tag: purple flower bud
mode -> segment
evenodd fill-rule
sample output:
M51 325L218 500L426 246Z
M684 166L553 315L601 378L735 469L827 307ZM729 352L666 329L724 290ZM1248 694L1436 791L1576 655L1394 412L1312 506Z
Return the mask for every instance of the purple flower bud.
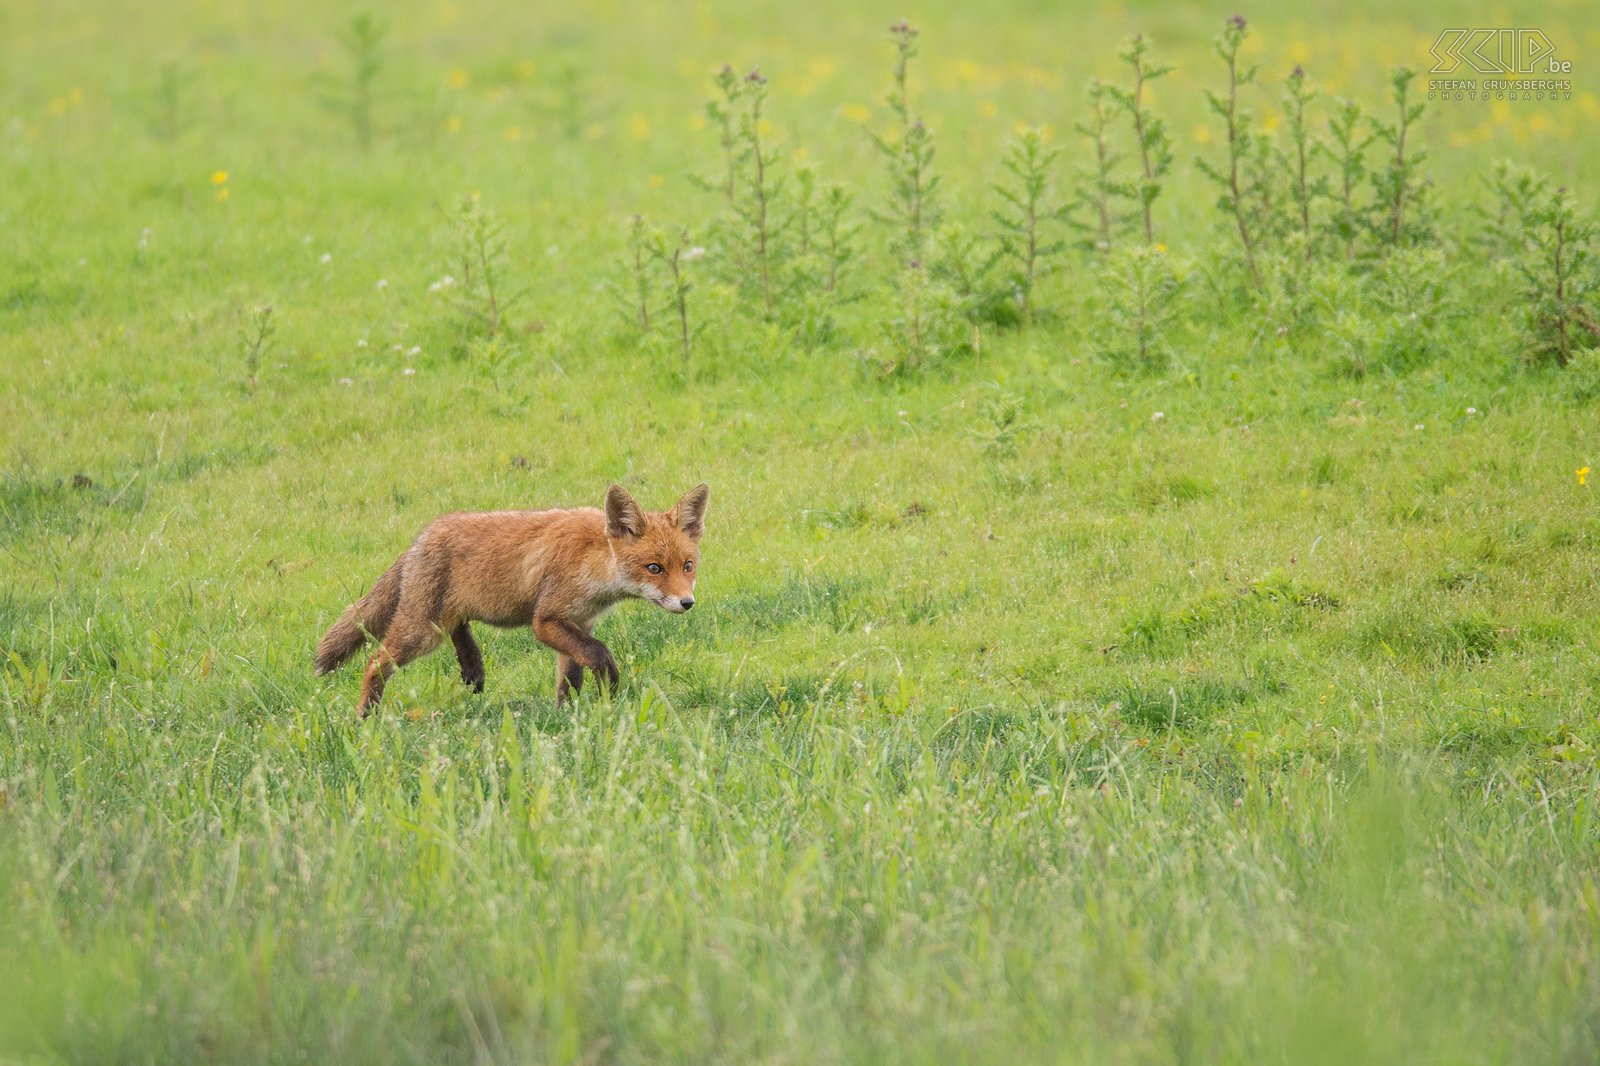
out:
M1303 79L1305 76L1305 72L1301 66L1297 65L1292 72L1291 76L1297 79Z
M1246 19L1240 14L1236 14L1227 19L1227 25L1234 28L1242 30L1246 27Z

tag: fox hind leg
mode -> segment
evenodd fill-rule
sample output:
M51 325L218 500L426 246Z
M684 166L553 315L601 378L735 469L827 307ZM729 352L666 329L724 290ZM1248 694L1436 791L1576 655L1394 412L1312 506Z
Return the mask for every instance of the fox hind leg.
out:
M442 633L432 624L420 628L392 626L378 650L371 656L364 675L361 697L358 708L363 717L381 700L386 683L395 670L435 650L441 641Z
M486 677L485 668L480 648L473 636L468 622L462 621L451 632L451 637L460 668L461 678L464 683L471 686L475 693L483 693Z

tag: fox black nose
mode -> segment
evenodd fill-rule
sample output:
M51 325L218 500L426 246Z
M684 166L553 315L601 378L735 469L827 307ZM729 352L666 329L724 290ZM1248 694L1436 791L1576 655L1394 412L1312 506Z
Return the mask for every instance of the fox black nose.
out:
M686 611L690 609L694 606L695 600L691 597L685 597L680 599L680 606Z

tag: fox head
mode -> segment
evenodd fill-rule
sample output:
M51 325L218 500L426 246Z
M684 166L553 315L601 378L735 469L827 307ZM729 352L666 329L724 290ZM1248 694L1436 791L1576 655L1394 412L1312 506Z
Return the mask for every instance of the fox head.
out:
M629 592L674 613L685 613L695 604L693 592L699 558L698 545L702 533L709 488L703 482L680 498L671 510L664 512L644 512L630 494L617 484L610 487L605 500L606 530L618 567L618 576L629 585Z

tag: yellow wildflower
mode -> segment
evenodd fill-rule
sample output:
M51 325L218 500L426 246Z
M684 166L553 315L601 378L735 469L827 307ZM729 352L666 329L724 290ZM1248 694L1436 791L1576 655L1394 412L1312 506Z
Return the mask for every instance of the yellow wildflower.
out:
M1586 484L1586 477L1589 472L1589 468L1585 465L1575 470L1576 477L1580 486Z
M211 182L215 185L221 185L227 182L229 176L227 170L217 170L211 176Z

